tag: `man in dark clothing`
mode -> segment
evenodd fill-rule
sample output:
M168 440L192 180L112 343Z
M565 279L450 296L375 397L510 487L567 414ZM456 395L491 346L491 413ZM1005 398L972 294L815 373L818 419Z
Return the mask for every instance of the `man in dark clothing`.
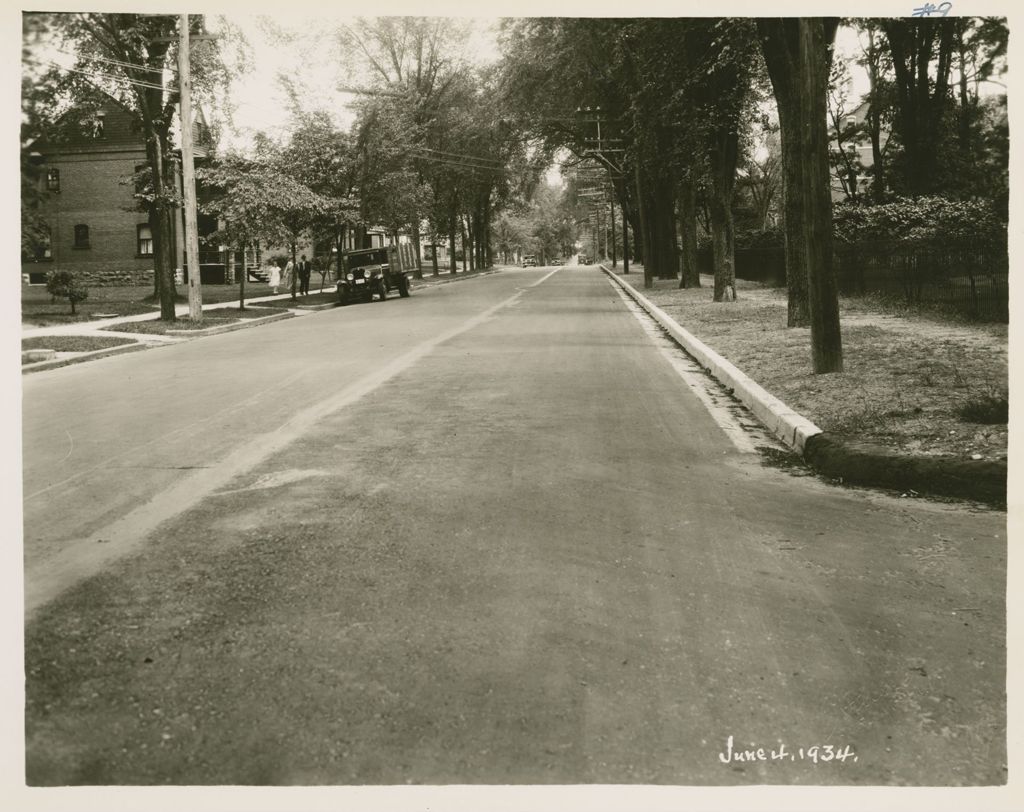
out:
M309 285L311 273L311 263L307 260L306 255L302 254L298 267L300 286L300 293L303 295L309 295Z

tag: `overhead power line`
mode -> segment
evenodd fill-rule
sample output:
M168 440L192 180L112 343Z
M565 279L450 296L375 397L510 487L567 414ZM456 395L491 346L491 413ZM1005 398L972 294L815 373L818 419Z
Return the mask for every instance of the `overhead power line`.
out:
M120 76L112 74L100 73L93 71L89 71L68 67L51 60L43 60L41 64L49 64L54 66L61 70L80 74L92 78L97 78L111 81L128 83L143 87L160 90L167 90L164 86L132 79L125 76Z
M468 159L482 163L489 163L504 167L504 163L499 160L489 158L482 156L456 153L439 150L422 146L416 146L416 149L437 154L443 156L447 156L462 159Z
M57 51L61 54L91 61L107 63L124 68L129 68L154 73L163 73L164 68L156 68L144 65L96 56L91 56L73 53L68 51Z
M430 163L441 164L473 170L486 173L501 173L508 170L497 167L487 167L439 158L434 158L427 156L413 154L412 157Z
M424 154L416 154L414 150L413 157L430 162L445 165L484 172L503 173L509 171L504 167L482 166Z

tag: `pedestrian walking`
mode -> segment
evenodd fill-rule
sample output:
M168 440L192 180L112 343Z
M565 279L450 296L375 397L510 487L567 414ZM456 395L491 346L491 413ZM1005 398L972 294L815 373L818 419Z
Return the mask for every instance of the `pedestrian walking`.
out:
M299 264L299 271L300 293L303 295L309 295L309 285L311 273L311 264L307 259L304 253Z
M282 283L287 291L290 291L293 299L296 298L296 270L295 265L290 258L284 268L282 275Z
M281 268L277 263L270 261L267 273L268 277L268 282L272 289L274 294L277 294L281 281Z

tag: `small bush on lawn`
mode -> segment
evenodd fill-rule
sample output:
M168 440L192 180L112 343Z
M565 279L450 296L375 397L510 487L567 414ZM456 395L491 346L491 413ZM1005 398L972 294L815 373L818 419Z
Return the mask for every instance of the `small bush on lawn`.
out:
M980 424L1008 424L1008 398L1000 395L986 395L967 403L958 410L958 416L961 421Z
M47 276L46 289L54 298L66 298L70 302L72 315L76 314L76 304L88 298L88 289L77 280L72 272L66 271L52 271Z

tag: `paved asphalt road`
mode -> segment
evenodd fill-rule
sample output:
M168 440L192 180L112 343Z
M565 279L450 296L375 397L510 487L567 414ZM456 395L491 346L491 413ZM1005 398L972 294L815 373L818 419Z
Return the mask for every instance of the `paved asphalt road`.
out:
M321 312L253 329L25 377L24 396L27 726L27 776L30 784L656 783L661 784L991 784L1006 781L1004 668L1005 514L836 487L737 449L599 270L568 268L510 270L383 303Z

